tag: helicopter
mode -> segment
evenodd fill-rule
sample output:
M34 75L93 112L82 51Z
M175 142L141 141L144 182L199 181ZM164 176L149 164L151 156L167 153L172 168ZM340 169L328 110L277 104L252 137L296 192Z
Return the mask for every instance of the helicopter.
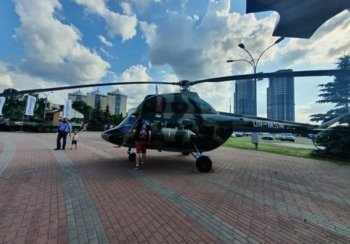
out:
M220 146L232 135L233 131L252 132L268 132L279 133L286 132L304 134L316 134L324 130L332 124L340 120L340 117L320 126L316 125L278 120L273 120L251 116L247 116L222 112L218 112L195 92L190 91L190 87L200 83L211 82L220 82L247 79L255 79L275 77L292 77L350 75L350 70L313 70L311 71L290 71L281 73L277 72L271 73L261 73L220 77L194 81L183 80L178 82L158 82L154 81L142 82L116 82L37 89L18 91L11 94L0 94L0 95L13 95L89 87L117 85L150 84L175 85L180 86L180 91L176 93L160 94L147 95L137 108L124 119L118 126L102 132L101 137L105 140L111 143L128 148L128 157L130 161L134 161L137 155L133 152L134 146L134 136L132 132L138 121L141 119L149 123L152 133L152 137L148 149L152 149L160 151L166 151L179 152L185 155L192 155L196 160L196 168L201 172L209 172L212 168L212 162L210 158L202 153L215 149Z

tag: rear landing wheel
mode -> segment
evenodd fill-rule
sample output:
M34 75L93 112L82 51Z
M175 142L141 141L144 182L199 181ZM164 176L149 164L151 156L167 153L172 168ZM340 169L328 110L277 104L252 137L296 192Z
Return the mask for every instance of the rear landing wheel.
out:
M201 172L208 172L210 171L212 167L212 163L211 159L207 156L202 156L198 157L196 161L196 165L197 169Z
M136 159L136 154L134 153L130 153L128 158L130 162L131 161L135 161Z

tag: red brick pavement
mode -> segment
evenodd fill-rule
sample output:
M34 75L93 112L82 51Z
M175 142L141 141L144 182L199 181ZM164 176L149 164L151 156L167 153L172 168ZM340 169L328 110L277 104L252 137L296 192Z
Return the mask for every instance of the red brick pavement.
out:
M116 148L100 139L99 134L83 132L80 136L80 144L78 150L59 151L67 155L78 171L95 205L110 243L219 243L223 241L219 231L214 229L210 231L210 227L227 225L232 232L242 234L241 242L294 243L326 242L343 243L350 241L350 182L348 178L350 167L321 161L281 156L265 153L222 148L210 153L214 166L214 172L203 174L189 172L195 159L171 153L161 153L150 151L145 169L135 173L133 165L127 161L126 150ZM62 170L52 152L39 143L54 144L55 134L0 133L0 153L4 153L4 137L16 145L16 155L0 177L0 243L67 243L69 238L62 182ZM197 209L204 219L193 217L192 210Z
M22 137L22 133L1 133L1 139L5 138L16 145L16 153L10 164L0 178L0 217L1 221L0 226L0 243L67 243L66 215L63 199L62 184L59 172L60 170L51 152L41 147L28 136Z
M109 152L117 158L122 158L121 168L116 164L115 159L105 160L102 162L101 157L86 150L80 145L78 145L80 151L72 150L65 151L75 164L79 171L90 194L93 199L98 210L108 237L111 242L140 242L147 241L151 243L162 243L167 242L172 243L187 242L185 243L198 242L202 239L206 243L212 243L217 241L217 239L204 231L200 226L162 198L151 192L143 185L138 181L131 179L129 175L125 172L124 166L134 168L127 160L125 150L117 150L111 145L107 145L112 150ZM82 143L101 150L106 149L106 143L96 143L90 140L87 140Z

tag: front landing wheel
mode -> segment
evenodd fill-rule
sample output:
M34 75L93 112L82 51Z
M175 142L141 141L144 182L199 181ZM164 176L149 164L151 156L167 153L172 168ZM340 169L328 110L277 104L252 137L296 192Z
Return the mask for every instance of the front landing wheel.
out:
M136 159L136 154L134 153L130 153L128 158L130 162L131 161L135 161Z
M212 163L211 159L207 156L200 156L196 161L196 165L197 169L201 172L208 172L210 171L212 167Z

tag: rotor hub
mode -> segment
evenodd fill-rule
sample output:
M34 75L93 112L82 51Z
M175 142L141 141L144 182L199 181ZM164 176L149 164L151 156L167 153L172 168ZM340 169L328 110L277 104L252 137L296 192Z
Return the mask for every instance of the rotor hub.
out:
M189 89L191 85L189 80L183 80L179 82L180 90L182 92L187 92L191 89Z

